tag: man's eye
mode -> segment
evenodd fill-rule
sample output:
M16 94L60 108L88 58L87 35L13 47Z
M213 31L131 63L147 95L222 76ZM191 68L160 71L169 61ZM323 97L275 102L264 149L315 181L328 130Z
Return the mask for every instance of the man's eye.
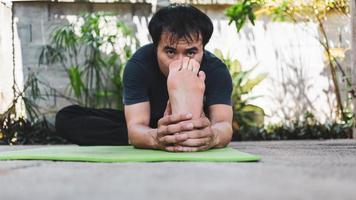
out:
M195 57L193 56L197 53L193 52L188 52L187 55L189 57Z
M166 54L169 56L173 56L174 55L174 51L170 50L166 51Z

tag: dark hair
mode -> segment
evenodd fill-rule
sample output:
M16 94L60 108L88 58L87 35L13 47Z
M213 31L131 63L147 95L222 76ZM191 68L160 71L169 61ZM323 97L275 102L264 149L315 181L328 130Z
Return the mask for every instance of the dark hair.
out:
M210 39L213 32L213 24L208 16L198 9L190 5L182 4L173 4L175 5L168 6L161 9L155 13L149 23L148 28L154 44L156 48L161 38L162 32L167 32L171 34L171 42L175 42L179 39L183 38L187 40L188 42L192 42L195 38L202 39L203 47L207 44Z

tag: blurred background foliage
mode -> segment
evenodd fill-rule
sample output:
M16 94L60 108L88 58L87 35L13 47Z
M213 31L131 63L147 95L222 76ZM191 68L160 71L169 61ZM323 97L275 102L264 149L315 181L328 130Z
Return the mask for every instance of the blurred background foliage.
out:
M253 78L250 78L251 72L258 66L256 66L249 70L244 71L241 66L240 62L236 59L225 58L220 50L216 49L213 53L224 62L227 66L230 72L232 78L233 86L232 98L233 102L233 108L234 120L233 125L234 129L238 130L240 126L251 126L260 127L264 125L264 120L265 114L263 108L249 103L252 99L258 98L258 96L251 96L249 95L255 86L259 84L266 78L267 74L260 74Z
M50 98L63 98L73 103L96 108L107 107L123 110L122 99L122 75L125 64L139 44L133 33L124 23L120 22L108 13L89 13L83 15L75 22L57 27L50 36L50 43L43 47L39 59L39 70L43 65L50 66L60 66L64 70L69 83L67 92L63 94L50 86L49 82L38 78L40 70L29 75L22 91L14 81L14 99L12 104L6 112L0 114L0 144L58 144L67 142L55 135L55 131L53 125L47 121L36 102ZM349 11L347 1L321 1L313 0L308 3L301 1L282 0L278 1L244 0L237 3L226 10L226 15L239 32L249 20L253 25L258 15L267 15L276 21L287 21L296 22L312 20L318 23L322 36L319 40L325 50L326 57L336 91L340 120L331 122L321 123L317 121L312 113L305 111L304 119L297 119L293 121L286 121L276 124L264 124L265 111L250 102L260 96L250 96L251 91L265 80L267 74L259 74L253 77L252 73L257 66L253 67L245 71L238 60L224 57L219 49L214 52L228 66L233 82L233 92L232 96L234 119L233 123L234 133L233 140L271 140L294 139L315 139L348 138L352 137L352 127L354 123L354 117L348 102L341 102L337 72L341 74L346 84L350 84L350 78L338 62L340 52L330 47L323 23L327 10L334 9L347 15ZM26 116L17 116L15 104L22 101L26 109ZM350 88L348 100L354 97L355 93ZM104 28L111 27L109 31Z
M139 44L132 31L122 22L117 20L114 16L109 13L98 12L84 14L79 18L75 22L57 27L50 36L50 43L44 46L39 57L38 71L32 72L25 83L22 91L14 81L14 98L12 104L6 112L0 114L0 141L4 144L25 144L66 143L66 141L55 135L54 126L46 119L37 103L41 100L45 101L50 98L63 98L74 104L91 107L100 108L113 108L123 110L122 97L122 75L125 64ZM51 66L58 66L62 67L67 76L69 84L67 92L63 94L51 86L50 80L45 80L45 76L40 78L42 65ZM17 102L22 102L26 110L26 117L18 114L16 106Z
M356 91L352 88L351 77L351 73L341 66L339 59L345 57L346 49L334 48L332 47L324 24L327 19L327 13L331 11L336 12L343 17L350 17L350 12L349 1L345 0L312 0L308 1L300 0L243 0L230 7L225 10L225 14L229 20L229 24L234 23L238 33L248 21L255 26L255 20L260 16L265 16L269 17L274 21L286 21L294 23L302 23L313 22L318 25L320 38L316 38L324 49L326 65L329 69L335 91L335 95L337 103L337 117L336 121L330 121L323 124L317 122L313 114L306 110L304 119L297 119L293 121L285 121L278 125L269 124L264 127L241 123L241 127L235 136L238 140L254 140L277 139L301 139L352 138L352 128L355 124L355 117L352 110L352 99L356 97ZM348 88L348 92L344 98L346 100L342 102L342 93L340 88ZM312 118L313 124L308 123ZM340 75L342 80L339 80Z
M123 110L122 97L122 75L124 66L133 53L131 52L137 48L138 42L131 31L126 25L109 14L100 12L96 13L85 14L75 22L58 28L52 32L50 39L51 43L43 47L39 60L39 64L52 65L58 65L62 67L66 73L70 81L69 88L70 93L68 95L74 95L77 104L84 106L98 108L103 107Z

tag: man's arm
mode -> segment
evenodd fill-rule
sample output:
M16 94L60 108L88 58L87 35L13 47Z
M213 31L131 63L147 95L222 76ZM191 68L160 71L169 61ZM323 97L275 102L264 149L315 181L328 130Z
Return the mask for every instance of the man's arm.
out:
M149 127L150 115L150 107L149 102L141 102L143 103L139 103L131 105L125 105L124 109L125 111L125 117L128 130L128 133L129 143L138 148L152 148L150 149L156 148L155 139L154 141L154 136L157 131L157 130Z
M221 104L217 104L209 107L209 116L211 123L211 129L214 134L215 138L215 147L219 148L224 147L230 143L233 134L232 125L233 114L232 107L228 105Z
M160 149L169 151L173 151L173 146L177 143L185 141L187 139L187 135L183 134L174 134L182 131L188 131L193 129L193 125L183 122L192 118L191 114L170 115L166 115L158 121L158 128L152 128L149 126L150 118L150 107L149 102L143 102L131 105L125 105L125 114L126 122L128 130L128 136L130 144L138 148L156 149Z

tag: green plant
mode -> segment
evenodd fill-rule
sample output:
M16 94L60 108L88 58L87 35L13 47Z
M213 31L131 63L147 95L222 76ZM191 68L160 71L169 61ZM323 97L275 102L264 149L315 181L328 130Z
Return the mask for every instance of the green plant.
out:
M233 106L234 121L233 125L235 130L239 130L239 126L244 127L248 126L259 127L263 126L264 122L264 118L265 114L263 109L248 102L254 99L259 97L257 96L251 96L247 95L253 90L253 88L266 78L267 74L260 74L253 78L250 78L251 72L255 69L253 68L246 71L242 70L239 62L237 59L233 60L229 58L224 58L220 50L216 49L214 54L222 60L227 66L230 72L232 78L233 84L233 90L232 94Z
M240 134L235 136L234 140L243 141L270 140L290 140L313 139L331 139L352 138L352 124L348 124L343 122L329 122L321 123L315 119L315 117L311 112L306 112L301 120L296 120L282 123L274 124L269 124L263 127L253 127L249 126L245 127L241 127Z
M350 138L350 128L346 123L327 122L323 124L317 121L312 113L306 112L302 120L297 120L279 125L271 125L267 126L267 132L272 138L280 140L283 139L291 140L292 139L329 139L346 138Z
M13 100L5 112L0 114L0 144L60 144L68 142L57 136L56 136L53 125L43 116L41 108L38 104L38 100L47 100L51 97L55 99L58 97L66 99L72 103L78 103L83 105L99 107L100 106L109 106L112 99L118 108L122 109L121 97L122 93L122 72L126 61L131 55L132 50L136 47L137 43L130 30L121 22L116 23L115 19L110 21L110 15L103 13L94 13L92 14L85 14L80 18L84 20L78 30L74 23L60 27L54 30L50 38L51 43L43 47L39 60L39 65L45 64L50 65L59 65L63 67L67 74L70 81L70 90L74 95L75 99L54 89L45 79L39 78L41 69L36 72L30 72L23 88L19 87L16 81L15 70L13 65ZM104 30L108 23L115 21L115 27L111 33ZM19 105L23 105L26 110L25 116L17 110Z
M2 124L0 128L0 144L6 144L15 145L22 144L20 145L29 144L65 144L68 142L55 134L55 129L53 125L47 121L48 120L44 117L33 122L23 117L14 118L12 114L5 114L1 120Z
M260 0L245 0L243 1L235 4L227 9L226 8L225 15L230 18L229 25L233 22L234 22L238 32L239 32L244 25L247 19L249 19L252 24L254 25L254 20L255 22L256 17L253 10L260 4Z
M54 65L58 65L62 67L68 76L70 84L69 83L70 94L76 98L78 104L91 107L115 107L121 110L123 109L122 100L122 76L124 65L136 47L137 41L132 35L131 31L123 22L116 22L116 19L110 14L98 12L100 13L91 13L85 14L74 23L59 27L52 32L50 39L50 44L43 47L39 60L39 64Z
M16 26L12 15L12 64L12 73L13 85L12 83L13 98L6 111L0 114L0 144L36 144L59 143L64 143L66 141L55 135L53 129L50 128L51 126L45 118L40 119L40 108L35 102L39 99L45 99L54 91L50 88L50 92L41 93L39 87L42 83L37 78L38 73L30 72L22 88L18 85L16 77L15 62L14 27ZM24 106L26 113L20 112L22 111L17 109L21 107Z
M23 88L20 90L14 76L13 88L15 88L13 100L6 111L0 114L0 144L42 144L55 143L57 144L66 143L66 141L60 137L56 136L53 125L46 120L45 116L41 117L41 107L35 103L38 99L45 100L51 96L55 96L53 92L53 88L48 87L42 82L38 80L36 73L32 72L28 76ZM18 107L23 105L27 113L21 113L18 109ZM41 92L39 88L41 85L45 92Z
M335 89L335 95L337 103L338 118L344 121L350 120L348 112L351 98L356 98L356 93L352 86L350 78L339 62L336 55L334 55L335 49L339 49L331 46L332 42L330 41L324 24L327 18L327 14L331 9L344 17L349 17L349 8L347 0L312 0L308 1L298 0L283 0L279 1L273 0L246 0L237 3L226 10L226 15L230 19L230 23L235 22L238 33L249 18L252 24L254 24L257 15L263 14L271 17L273 21L290 21L294 23L313 22L319 26L320 37L317 38L319 42L324 49L327 63L331 75L331 79ZM346 84L346 87L350 88L346 98L347 102L342 102L340 82L338 79L338 73L342 75L343 83L341 84Z

